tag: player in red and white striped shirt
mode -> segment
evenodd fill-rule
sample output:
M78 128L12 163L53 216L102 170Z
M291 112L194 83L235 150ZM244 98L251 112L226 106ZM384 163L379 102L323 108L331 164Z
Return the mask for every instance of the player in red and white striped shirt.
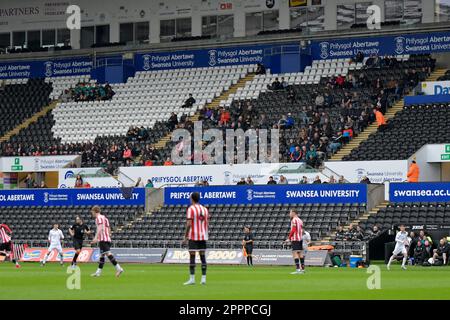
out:
M290 232L285 242L291 242L294 261L296 266L296 271L291 274L299 274L304 273L305 268L304 264L303 245L302 241L303 233L303 221L298 217L298 213L294 210L290 210L291 228Z
M195 263L196 252L198 251L200 256L202 273L201 284L206 284L206 274L207 266L205 253L206 249L206 242L208 239L208 233L209 213L208 209L199 203L200 195L197 191L191 194L191 204L187 210L187 216L184 243L188 242L188 248L190 255L190 279L183 285L191 285L195 284Z
M105 256L107 256L110 261L114 266L116 270L116 277L119 277L124 271L118 263L113 255L110 250L111 246L111 232L109 220L102 214L99 206L94 206L91 210L92 215L95 220L97 228L96 234L92 242L93 245L98 242L99 246L100 253L99 264L97 271L90 276L99 277L101 274L102 270L105 263Z
M17 260L15 259L12 248L12 244L11 240L12 230L5 224L0 224L0 254L10 258L11 261L15 264L16 268L20 268L20 266Z

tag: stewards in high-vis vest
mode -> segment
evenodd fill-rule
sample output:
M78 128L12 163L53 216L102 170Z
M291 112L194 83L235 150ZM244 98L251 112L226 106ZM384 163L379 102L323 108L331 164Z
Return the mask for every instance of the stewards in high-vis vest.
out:
M408 182L418 182L419 180L420 169L419 168L416 162L416 161L413 160L410 166L407 174Z

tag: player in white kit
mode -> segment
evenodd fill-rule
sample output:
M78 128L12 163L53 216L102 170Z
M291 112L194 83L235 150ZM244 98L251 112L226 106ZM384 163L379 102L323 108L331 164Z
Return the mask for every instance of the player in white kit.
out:
M391 256L387 265L387 269L390 270L390 266L392 262L398 254L402 253L403 257L401 269L406 270L406 263L408 254L407 249L406 247L409 245L408 232L405 231L405 225L401 224L399 227L400 231L397 234L395 240L396 243L392 256Z
M44 266L50 254L53 250L57 250L60 260L60 264L63 265L63 259L64 259L62 246L61 242L64 238L64 236L62 232L59 228L59 224L54 224L52 229L49 232L48 240L50 244L47 252L44 258L41 262L41 265Z

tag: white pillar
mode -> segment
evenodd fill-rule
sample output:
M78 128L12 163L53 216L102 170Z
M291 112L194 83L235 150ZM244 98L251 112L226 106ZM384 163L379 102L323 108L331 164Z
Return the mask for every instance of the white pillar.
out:
M327 30L337 30L337 5L335 1L326 1L324 8L324 29Z
M81 31L80 29L76 29L74 30L70 30L70 44L73 49L80 49L80 45Z
M290 29L290 13L289 0L281 0L279 6L279 29L281 30L286 29Z
M234 37L245 37L246 33L246 15L243 9L244 9L243 2L241 1L237 1L235 2L234 3L234 33Z
M152 15L150 18L150 43L160 43L160 21L158 15Z
M422 23L430 23L434 22L435 18L434 13L435 15L435 1L427 0L422 0Z

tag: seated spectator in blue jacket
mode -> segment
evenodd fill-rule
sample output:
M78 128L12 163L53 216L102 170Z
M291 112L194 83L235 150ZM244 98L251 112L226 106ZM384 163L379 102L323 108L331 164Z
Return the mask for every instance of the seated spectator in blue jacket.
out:
M293 162L298 162L300 161L302 157L302 153L300 147L298 146L296 146L294 151L290 153L290 161Z
M295 122L294 118L292 117L291 113L288 113L287 117L286 118L285 128L288 129L292 128L294 126Z

